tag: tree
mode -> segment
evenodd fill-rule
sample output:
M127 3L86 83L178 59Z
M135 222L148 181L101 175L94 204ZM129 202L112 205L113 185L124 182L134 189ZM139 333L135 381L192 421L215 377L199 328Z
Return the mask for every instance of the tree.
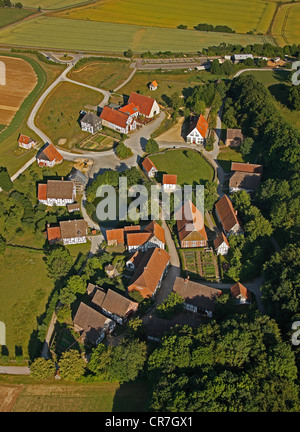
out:
M210 71L213 74L219 74L221 73L221 69L220 64L218 60L219 59L215 59L211 62Z
M199 100L197 101L196 101L193 109L196 115L200 116L201 114L204 115L205 115L206 107L205 102L203 100Z
M51 377L54 377L55 371L55 365L53 361L49 359L49 361L42 357L38 357L40 358L35 359L33 363L31 364L30 369L30 373L33 378L41 380L45 380Z
M128 58L132 58L133 56L133 51L130 49L128 49L128 50L124 52L124 56Z
M70 277L67 284L67 288L72 292L76 294L84 294L86 290L86 281L84 277L77 275Z
M72 381L74 380L76 381L84 375L86 367L86 364L84 360L81 356L79 352L75 350L64 351L58 363L60 376L64 379Z
M15 5L16 8L21 9L23 8L23 6L21 2L17 2Z
M116 153L117 157L121 159L125 159L133 155L132 151L129 147L125 146L125 145L123 141L120 141L116 149Z
M51 249L48 253L46 257L46 262L48 270L49 276L54 279L57 280L66 276L70 271L73 264L73 259L68 250L61 246L57 245Z
M150 138L147 142L145 149L146 153L150 154L155 153L159 151L159 146L157 142L152 138Z
M76 294L68 289L67 287L66 287L62 289L60 293L60 300L62 304L68 306L66 307L70 307L72 303L76 300Z
M6 167L0 167L0 186L4 191L8 192L12 189L13 185L12 181L11 180Z
M254 141L251 137L247 137L243 140L240 150L243 156L248 156L251 152L253 145Z
M162 303L157 306L156 311L158 316L164 318L168 319L177 314L183 310L184 299L178 294L173 292L172 291L169 295Z
M132 381L137 378L138 374L142 370L146 360L147 354L147 347L145 343L135 339L133 340L123 341L113 350L111 364L109 369L109 373L112 378L117 380L121 383Z
M207 181L205 185L204 194L204 207L206 211L212 211L214 205L218 198L217 187L217 183L213 181Z

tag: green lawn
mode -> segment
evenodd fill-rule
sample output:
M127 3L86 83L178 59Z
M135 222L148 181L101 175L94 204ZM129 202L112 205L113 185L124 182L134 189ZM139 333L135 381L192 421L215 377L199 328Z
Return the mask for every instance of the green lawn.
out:
M78 120L80 115L80 111L86 109L85 106L88 105L96 106L103 100L103 95L91 89L66 82L58 84L45 100L38 113L36 119L36 125L50 137L54 144L59 144L60 139L66 140L63 146L69 149L86 137L90 135L88 132L82 132Z
M28 16L33 14L32 10L25 9L9 8L0 8L0 28L4 27L11 24L21 20L27 17Z
M269 36L207 32L199 32L192 30L185 31L176 29L140 26L124 24L66 19L42 16L26 22L18 24L11 28L4 29L0 33L0 43L23 46L37 47L68 50L84 50L100 52L122 52L130 48L135 52L144 52L149 50L155 52L169 50L175 52L196 52L210 45L218 45L222 43L239 43L243 45L268 42L273 43Z
M177 183L182 186L185 185L194 185L203 183L203 180L212 180L214 176L214 170L210 164L197 152L192 150L169 150L164 153L156 155L151 155L150 158L156 166L159 172L158 181L160 181L163 173L172 174L177 174Z

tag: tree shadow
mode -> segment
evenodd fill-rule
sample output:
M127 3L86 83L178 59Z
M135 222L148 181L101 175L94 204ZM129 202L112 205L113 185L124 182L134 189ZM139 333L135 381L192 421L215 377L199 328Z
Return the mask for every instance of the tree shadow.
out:
M270 92L275 99L282 104L286 106L288 106L288 99L289 91L289 87L288 85L283 83L278 83L280 84L274 84L269 86L268 88Z
M116 391L113 401L112 412L147 412L149 408L149 402L151 393L150 386L146 381L141 379L134 380L136 381L121 384L119 388Z

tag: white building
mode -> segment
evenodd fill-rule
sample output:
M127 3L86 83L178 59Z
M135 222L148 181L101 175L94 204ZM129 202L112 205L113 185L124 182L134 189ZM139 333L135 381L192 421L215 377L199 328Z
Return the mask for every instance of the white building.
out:
M191 118L190 127L189 131L188 132L186 141L190 144L203 144L207 133L208 127L208 123L205 119L201 113L200 117L195 119Z
M227 239L223 232L221 232L215 239L213 243L214 244L214 248L218 256L219 255L227 255L230 247Z
M177 175L165 174L163 176L163 181L162 183L164 192L172 192L176 190L177 184Z

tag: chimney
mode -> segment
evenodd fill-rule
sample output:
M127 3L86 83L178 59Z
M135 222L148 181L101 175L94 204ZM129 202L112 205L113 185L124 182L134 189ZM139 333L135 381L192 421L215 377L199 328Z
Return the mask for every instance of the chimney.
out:
M48 222L47 224L47 228L50 228L50 224Z
M64 177L61 177L61 181L64 181Z

